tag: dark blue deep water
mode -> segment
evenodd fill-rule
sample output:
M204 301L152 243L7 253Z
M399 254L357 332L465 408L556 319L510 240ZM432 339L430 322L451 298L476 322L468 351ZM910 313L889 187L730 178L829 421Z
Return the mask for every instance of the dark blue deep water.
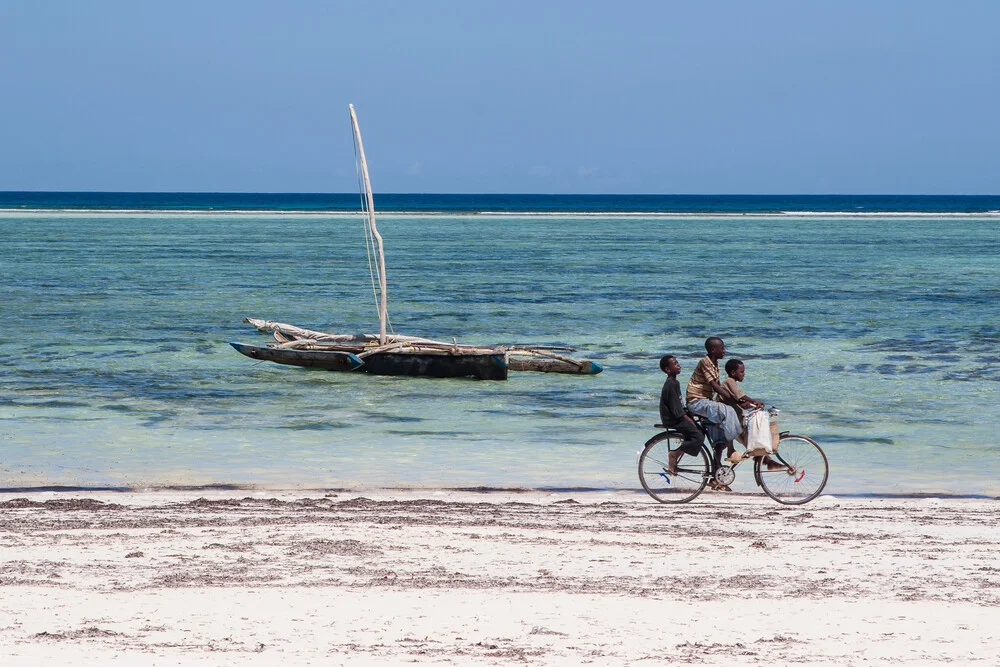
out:
M588 213L620 213L755 214L792 212L893 213L973 213L1000 212L1000 196L910 195L555 195L533 194L375 194L375 209L384 212L435 212L456 214L491 212L522 213L552 213L565 212ZM359 205L358 194L331 193L104 193L82 192L0 192L0 208L43 209L288 211L356 211Z

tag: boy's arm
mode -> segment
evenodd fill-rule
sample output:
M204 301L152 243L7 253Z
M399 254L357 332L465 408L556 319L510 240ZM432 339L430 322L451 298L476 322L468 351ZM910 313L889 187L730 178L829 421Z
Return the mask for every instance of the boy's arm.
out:
M716 380L711 380L710 384L713 390L722 397L728 401L732 401L734 403L739 403L739 399L726 387Z
M745 395L741 398L741 402L752 404L754 406L759 408L763 408L765 404L764 402L752 398L747 395Z
M668 417L670 423L676 423L685 417L686 415L684 408L679 399L672 400L665 406L666 410L666 417Z

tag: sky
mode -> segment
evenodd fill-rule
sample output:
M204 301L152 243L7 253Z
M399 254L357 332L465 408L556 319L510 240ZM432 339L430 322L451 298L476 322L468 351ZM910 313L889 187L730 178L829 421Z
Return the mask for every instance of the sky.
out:
M131 0L0 0L0 190L259 192L351 192L357 189L347 104L356 105L375 192L495 193L1000 194L1000 2L847 0L566 1L560 0L449 1L217 0L138 2Z

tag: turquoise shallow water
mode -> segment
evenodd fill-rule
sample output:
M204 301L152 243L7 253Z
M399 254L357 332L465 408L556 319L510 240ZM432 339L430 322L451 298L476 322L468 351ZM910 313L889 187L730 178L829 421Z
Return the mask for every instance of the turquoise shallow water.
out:
M397 332L474 342L571 343L607 368L597 377L514 374L508 382L371 377L257 364L228 348L227 340L266 341L240 320L247 315L343 332L377 329L358 216L162 213L28 213L0 212L0 487L50 484L136 486L222 483L288 486L503 486L637 488L636 455L657 417L661 353L680 354L685 382L708 335L719 334L748 367L744 390L782 408L782 428L813 436L831 457L831 493L1000 493L988 462L1000 451L995 434L1000 414L1000 236L997 217L849 217L492 216L436 215L379 217L388 252L390 313Z

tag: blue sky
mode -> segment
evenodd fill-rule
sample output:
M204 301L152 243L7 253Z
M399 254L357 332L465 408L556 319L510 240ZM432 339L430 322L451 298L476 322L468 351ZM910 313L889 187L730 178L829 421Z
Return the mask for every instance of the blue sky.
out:
M0 190L351 192L356 186L347 105L357 106L376 192L699 193L1000 193L1000 2L863 1L531 2L379 2L216 0L153 2L0 0Z

